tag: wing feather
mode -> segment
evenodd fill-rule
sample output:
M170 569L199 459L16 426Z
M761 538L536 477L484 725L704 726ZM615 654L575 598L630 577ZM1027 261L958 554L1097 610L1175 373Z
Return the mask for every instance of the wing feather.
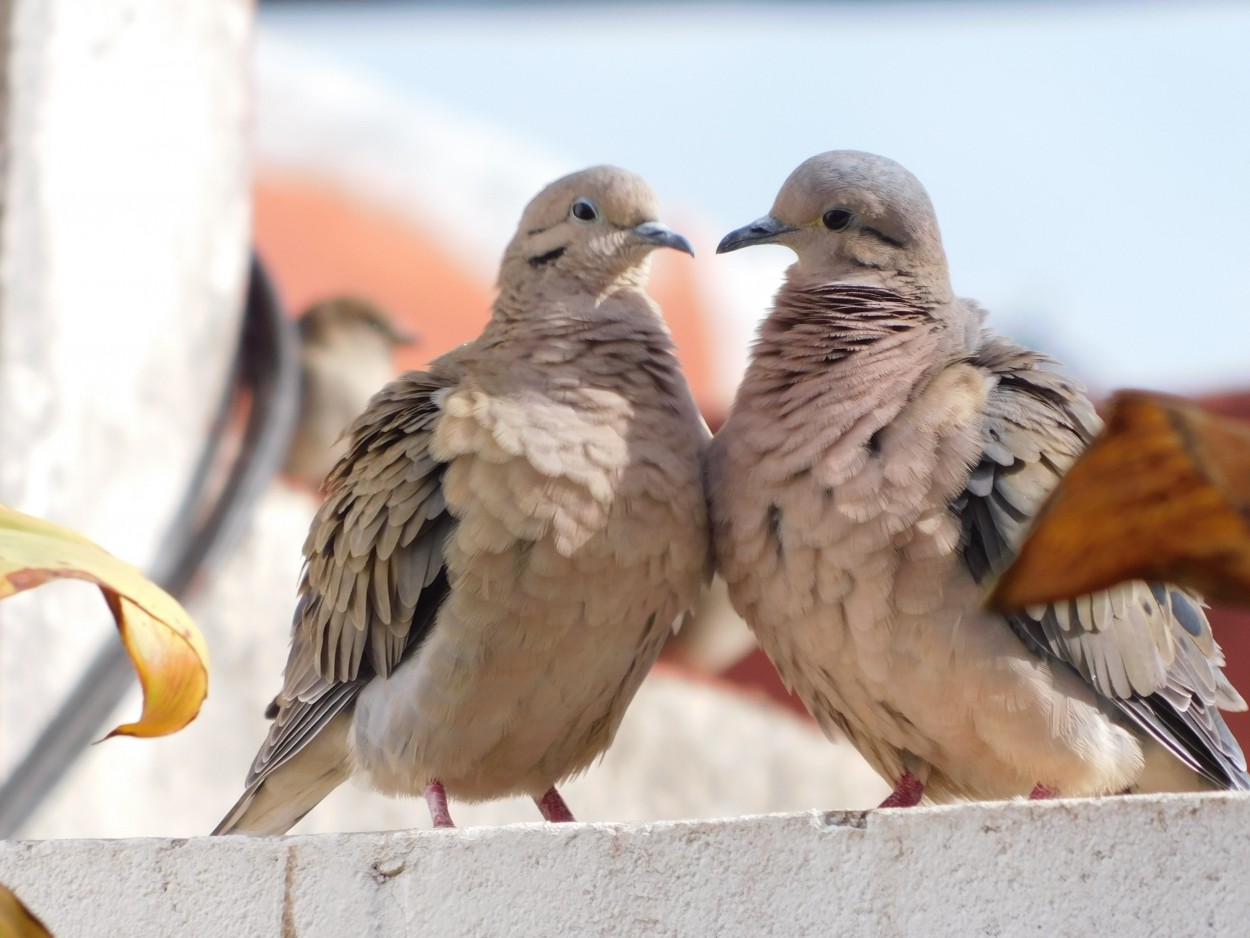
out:
M375 676L387 676L409 655L414 653L431 628L449 588L444 568L444 546L455 525L441 494L444 464L430 457L429 440L440 414L436 394L454 383L452 377L412 371L383 388L349 430L350 448L326 480L329 492L317 514L304 545L305 559L283 687L270 709L275 719L248 776L249 787L263 779L305 747L337 715L352 707L361 688Z
M1246 707L1220 670L1223 660L1199 601L1176 587L1156 583L1128 582L1102 592L1006 616L1007 623L1036 653L1068 664L1110 702L1197 772L1223 787L1250 790L1245 758L1218 710ZM959 504L964 523L964 558L977 581L986 585L1009 561L1042 501L1101 426L1082 390L1062 376L1047 359L990 336L979 351L975 362L999 378L986 406L984 453Z

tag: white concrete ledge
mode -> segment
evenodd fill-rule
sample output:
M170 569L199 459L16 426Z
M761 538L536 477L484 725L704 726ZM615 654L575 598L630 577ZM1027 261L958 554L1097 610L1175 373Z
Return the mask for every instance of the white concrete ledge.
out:
M0 881L12 886L61 938L123 935L138 938L245 936L297 938L386 935L683 936L1019 936L1023 935L1238 936L1250 931L1250 798L1235 794L977 805L887 812L777 815L718 821L507 827L273 838L0 842Z

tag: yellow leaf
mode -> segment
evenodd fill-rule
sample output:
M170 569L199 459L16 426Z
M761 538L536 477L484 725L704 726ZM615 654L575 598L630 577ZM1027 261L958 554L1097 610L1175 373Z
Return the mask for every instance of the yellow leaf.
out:
M1212 416L1183 399L1137 391L1117 393L1110 405L1106 428L1071 468L1043 506L1015 561L1001 576L986 602L989 608L1003 611L1094 592L1124 580L1145 579L1188 585L1211 598L1250 603L1250 425Z
M108 735L157 736L176 732L195 718L207 693L208 655L204 640L192 620L179 603L135 569L73 531L0 505L0 599L57 578L75 578L95 583L101 588L142 685L144 701L140 720L116 728Z
M0 938L53 938L44 924L6 887L0 884Z

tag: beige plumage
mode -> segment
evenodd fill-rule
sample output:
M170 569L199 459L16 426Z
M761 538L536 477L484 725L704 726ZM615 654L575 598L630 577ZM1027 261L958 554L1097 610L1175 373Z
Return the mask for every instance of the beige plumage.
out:
M983 330L981 309L952 293L935 215L922 185L897 163L870 154L840 150L808 159L785 182L769 215L726 236L719 252L759 243L782 243L797 254L764 324L730 416L708 451L714 549L732 599L780 671L828 733L844 732L896 790L887 806L960 797L1094 795L1131 790L1250 787L1243 754L1217 711L1246 706L1219 670L1223 660L1197 599L1174 587L1139 582L1005 619L980 610L982 589L1019 543L1029 518L1099 425L1089 401L1049 360Z
M284 832L353 771L386 794L426 793L436 825L450 825L444 793L471 801L528 793L552 821L572 818L553 786L585 768L610 744L627 706L671 630L693 605L711 572L701 462L708 434L682 375L661 313L644 291L649 252L661 245L693 253L687 241L656 221L656 199L642 180L622 170L601 166L557 180L530 202L502 262L493 316L480 337L384 388L350 430L350 449L328 480L328 495L310 530L284 685L274 703L272 728L253 765L246 791L216 832Z
M397 347L414 343L414 337L397 327L392 318L378 305L359 297L343 296L313 304L299 318L301 381L300 413L283 472L315 489L320 489L328 473L347 450L346 430L380 388L395 376L393 353Z

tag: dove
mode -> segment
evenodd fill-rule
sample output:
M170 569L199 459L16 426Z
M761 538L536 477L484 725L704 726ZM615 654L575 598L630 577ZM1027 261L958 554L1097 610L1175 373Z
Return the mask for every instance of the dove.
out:
M245 792L214 833L282 833L352 774L385 794L425 796L435 827L453 826L447 801L532 796L547 821L573 820L556 784L586 769L610 744L629 703L668 636L694 606L712 573L702 459L710 435L686 383L660 310L644 291L651 251L664 246L694 255L690 242L657 220L656 198L642 179L619 168L596 167L556 180L530 202L502 259L491 318L479 337L385 386L350 427L347 451L327 480L327 495L310 527L283 686L269 710L273 723L247 778Z
M1010 560L1034 512L1100 426L1089 399L1053 360L989 332L980 306L953 294L935 212L925 190L912 174L890 159L858 151L832 151L806 160L786 179L769 214L723 237L718 254L758 244L782 244L797 255L762 324L729 416L708 450L708 482L714 553L732 600L787 684L797 693L827 736L845 735L894 789L883 808L953 800L1092 796L1141 791L1250 788L1244 756L1218 711L1246 708L1222 672L1223 659L1197 597L1169 584L1132 581L1105 591L1004 616L982 610L983 591Z
M392 356L395 348L416 343L415 337L397 327L391 317L378 305L357 296L340 296L308 306L297 321L300 340L301 395L299 416L283 472L317 490L346 449L344 432L382 386L396 376Z

